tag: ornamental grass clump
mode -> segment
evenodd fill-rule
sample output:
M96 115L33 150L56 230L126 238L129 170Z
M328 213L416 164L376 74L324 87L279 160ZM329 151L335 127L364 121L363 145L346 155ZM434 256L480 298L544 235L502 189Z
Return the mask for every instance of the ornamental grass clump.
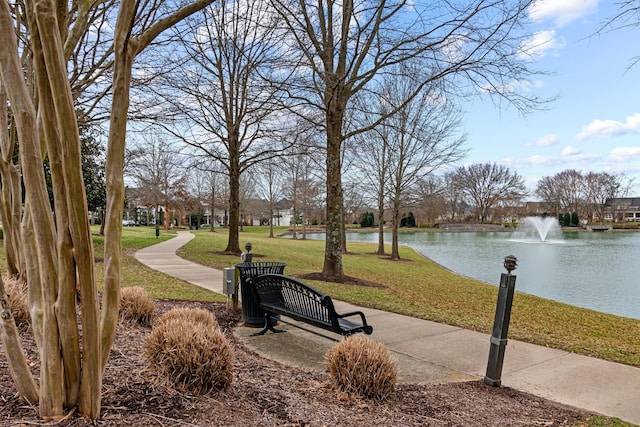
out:
M145 289L138 286L122 288L121 293L119 313L120 319L125 322L134 324L136 323L145 326L150 326L153 319L156 306L154 301L149 297Z
M394 388L397 383L397 367L388 350L383 344L377 343L361 334L357 334L346 338L328 350L325 356L325 362L332 384L336 389L349 394L354 394L366 398L377 400L383 400Z
M158 325L164 322L174 319L183 319L192 322L202 323L210 328L214 329L219 327L217 320L212 312L199 308L179 307L175 307L161 315L157 322Z
M27 292L27 285L25 282L11 278L4 279L5 293L8 295L9 307L14 319L16 326L20 328L26 328L30 325L31 321L29 310Z
M216 390L226 390L232 382L234 368L232 347L220 329L204 322L198 321L183 316L165 319L157 323L144 344L144 354L149 363L151 368L161 376L179 386L183 386L194 393L203 394Z

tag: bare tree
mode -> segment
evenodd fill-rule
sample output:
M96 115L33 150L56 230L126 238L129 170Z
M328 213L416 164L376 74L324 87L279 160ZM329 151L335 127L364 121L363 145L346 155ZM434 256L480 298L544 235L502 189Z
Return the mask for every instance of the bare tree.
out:
M427 222L433 225L438 219L445 218L447 214L447 205L444 179L440 176L430 175L418 181L417 190L420 203Z
M286 196L291 200L293 214L292 223L294 239L298 238L297 229L298 223L302 228L302 239L306 239L306 230L309 213L311 209L318 197L319 191L319 186L318 171L312 157L307 154L293 154L285 159L287 183L284 187Z
M627 192L631 183L624 184L624 176L606 172L589 172L584 174L580 171L571 169L562 171L552 176L543 177L537 184L536 193L541 200L556 208L555 213L556 217L563 213L577 212L581 217L586 217L591 219L595 216L602 219L604 214L604 204L608 198L620 197Z
M276 202L284 196L285 178L285 169L280 161L273 159L269 159L262 163L258 166L257 183L256 189L258 194L268 201L269 227L269 237L274 238L273 226L273 222Z
M240 187L241 175L257 162L281 154L287 120L283 114L280 90L271 82L270 75L279 72L277 61L280 55L276 48L284 33L277 24L276 15L267 1L244 2L223 0L190 21L188 27L180 37L184 54L170 60L185 64L188 73L181 69L161 80L170 90L163 90L165 101L170 107L166 112L175 112L175 120L165 123L165 129L199 151L201 155L214 159L224 165L229 179L229 235L226 252L239 253ZM186 118L190 126L176 125L178 118Z
M467 166L462 166L456 169L456 184L463 193L472 203L476 211L476 219L482 223L487 221L490 215L489 212L491 208L496 206L500 203L511 201L524 197L526 194L526 187L522 177L505 166L492 163L487 163L483 164L474 164Z
M544 177L538 183L536 189L536 193L541 200L556 208L556 216L564 213L579 212L584 203L586 191L585 183L582 173L574 169L562 171L550 177Z
M398 101L402 103L415 91L415 82L406 79L393 79L386 82L388 93L387 100L397 112L385 120L381 126L387 129L384 133L386 140L382 144L390 154L388 165L388 177L387 181L392 217L392 242L391 259L399 259L398 234L402 210L411 205L415 205L416 197L415 189L420 181L439 168L456 162L462 158L466 152L463 146L467 136L459 134L460 124L460 115L456 107L434 86L426 87L415 97L397 109L394 104ZM414 74L407 70L403 75Z
M70 2L70 12L77 6L77 25L70 29L64 46L65 50L65 55L68 60L69 80L78 117L78 122L86 126L107 120L109 116L109 104L112 86L114 51L114 40L113 25L116 19L117 10L117 2L113 0L94 1L82 3L75 1ZM66 30L63 26L62 31Z
M308 155L299 155L297 165L299 171L297 185L296 183L297 192L294 196L298 201L299 210L302 223L302 238L306 240L307 229L312 208L317 205L321 192L322 175L312 157Z
M377 77L382 74L393 74L393 67L402 62L418 58L423 61L415 80L415 95L425 87L448 77L456 83L449 88L452 97L455 88L459 89L458 94L471 92L474 87L508 100L525 111L538 100L512 91L511 80L527 80L532 74L519 55L521 42L526 34L519 30L531 0L499 1L475 0L464 4L445 1L419 3L401 1L395 2L363 0L329 1L317 4L296 0L273 0L290 30L296 51L287 52L286 57L292 59L299 79L296 84L291 83L291 94L309 106L303 112L314 111L312 118L326 131L326 184L327 228L323 277L340 280L343 276L342 256L343 238L343 199L341 157L342 144L356 134L370 130L385 118L364 127L348 128L345 119L351 112L353 97L361 91L376 91Z
M554 177L547 177L542 178L537 184L535 194L552 210L554 215L558 218L559 216L564 210L562 199L562 192L557 183Z
M591 221L597 217L601 222L604 217L604 204L608 198L617 197L621 190L621 184L618 178L613 174L605 172L595 173L597 172L590 172L584 175L585 187L585 195L584 210L582 216Z
M192 163L189 167L193 172L189 174L192 188L192 192L196 194L202 206L204 206L208 209L210 217L209 216L210 232L216 232L215 227L218 223L216 219L217 217L216 208L220 208L223 204L221 201L224 193L223 188L224 187L225 175L222 167L216 162L209 159L204 161L197 161Z
M436 169L459 160L466 153L462 145L465 139L465 135L458 135L460 116L453 104L448 100L433 86L426 88L417 96L406 103L392 116L387 116L386 111L397 110L395 103L402 103L413 94L415 82L408 77L398 77L385 80L386 90L386 98L371 101L377 103L378 115L388 118L372 131L358 137L360 143L354 144L354 156L358 159L357 166L358 174L374 194L378 209L378 254L384 254L384 214L386 205L391 210L392 226L392 259L399 259L398 244L398 233L401 211L410 206L414 206L418 203L416 187ZM412 74L404 64L405 71L397 74L407 76ZM375 107L370 105L369 110L375 111Z
M378 247L376 253L380 255L385 255L384 230L384 216L388 199L388 179L392 153L389 144L390 138L388 134L391 129L387 126L380 126L368 132L360 134L352 138L351 151L354 158L352 171L354 171L355 179L360 181L361 192L370 198L377 208L378 238ZM386 103L380 103L380 109L387 109ZM379 100L369 100L374 102Z
M462 189L457 184L457 175L455 170L451 171L445 172L442 178L444 182L444 194L447 207L446 210L449 216L447 221L453 223L464 218L464 214L467 206Z
M179 207L180 193L185 191L187 180L187 176L183 165L184 161L178 147L170 144L158 135L150 134L145 137L143 142L138 143L134 150L135 154L130 161L126 173L133 179L140 191L141 201L147 206L153 206L155 213L155 220L156 230L162 223L168 231L168 209ZM160 211L161 204L164 208L165 218L161 218Z

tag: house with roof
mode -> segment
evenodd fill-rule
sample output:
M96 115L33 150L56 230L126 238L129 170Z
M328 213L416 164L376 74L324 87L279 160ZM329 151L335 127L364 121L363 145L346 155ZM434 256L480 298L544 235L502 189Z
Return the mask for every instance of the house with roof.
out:
M604 220L608 222L640 222L640 197L624 197L620 198L607 198L604 205Z

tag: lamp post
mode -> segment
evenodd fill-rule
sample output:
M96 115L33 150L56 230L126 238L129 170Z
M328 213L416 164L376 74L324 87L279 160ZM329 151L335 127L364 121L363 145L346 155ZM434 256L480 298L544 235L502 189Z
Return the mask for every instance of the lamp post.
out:
M511 274L517 267L517 260L515 256L510 255L505 257L504 264L507 274L502 273L501 277L492 335L490 339L491 344L486 374L484 378L484 383L491 386L499 387L501 383L501 376L509 326L512 305L515 288L516 276Z

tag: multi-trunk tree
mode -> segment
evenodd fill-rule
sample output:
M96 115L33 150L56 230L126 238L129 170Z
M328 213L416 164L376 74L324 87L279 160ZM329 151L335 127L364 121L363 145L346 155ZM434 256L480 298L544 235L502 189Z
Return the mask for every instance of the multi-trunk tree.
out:
M0 76L11 112L11 134L2 136L2 183L16 190L11 168L17 169L17 163L9 162L19 143L19 165L24 187L24 205L21 218L12 217L10 234L18 236L24 263L33 331L40 356L40 371L37 383L21 350L13 319L5 304L4 289L0 289L2 306L2 339L12 375L22 396L31 403L38 403L42 418L58 417L76 406L87 419L99 418L103 374L116 331L120 290L121 224L124 196L123 173L125 139L132 65L134 58L162 32L185 17L208 5L212 1L197 1L163 14L163 19L153 19L162 2L139 3L131 0L120 1L117 20L108 27L114 29L112 54L111 111L106 165L107 199L105 231L105 269L102 302L98 298L87 202L82 173L81 148L75 101L79 96L72 88L68 67L78 42L90 31L88 24L95 11L110 3L96 1L55 3L51 0L35 0L11 5L5 1L0 2L0 39L4 42L0 54ZM49 160L54 202L52 207L47 192L43 153ZM17 33L30 42L28 47L18 42ZM1 202L16 202L17 192ZM14 206L3 207L4 211L15 214Z

